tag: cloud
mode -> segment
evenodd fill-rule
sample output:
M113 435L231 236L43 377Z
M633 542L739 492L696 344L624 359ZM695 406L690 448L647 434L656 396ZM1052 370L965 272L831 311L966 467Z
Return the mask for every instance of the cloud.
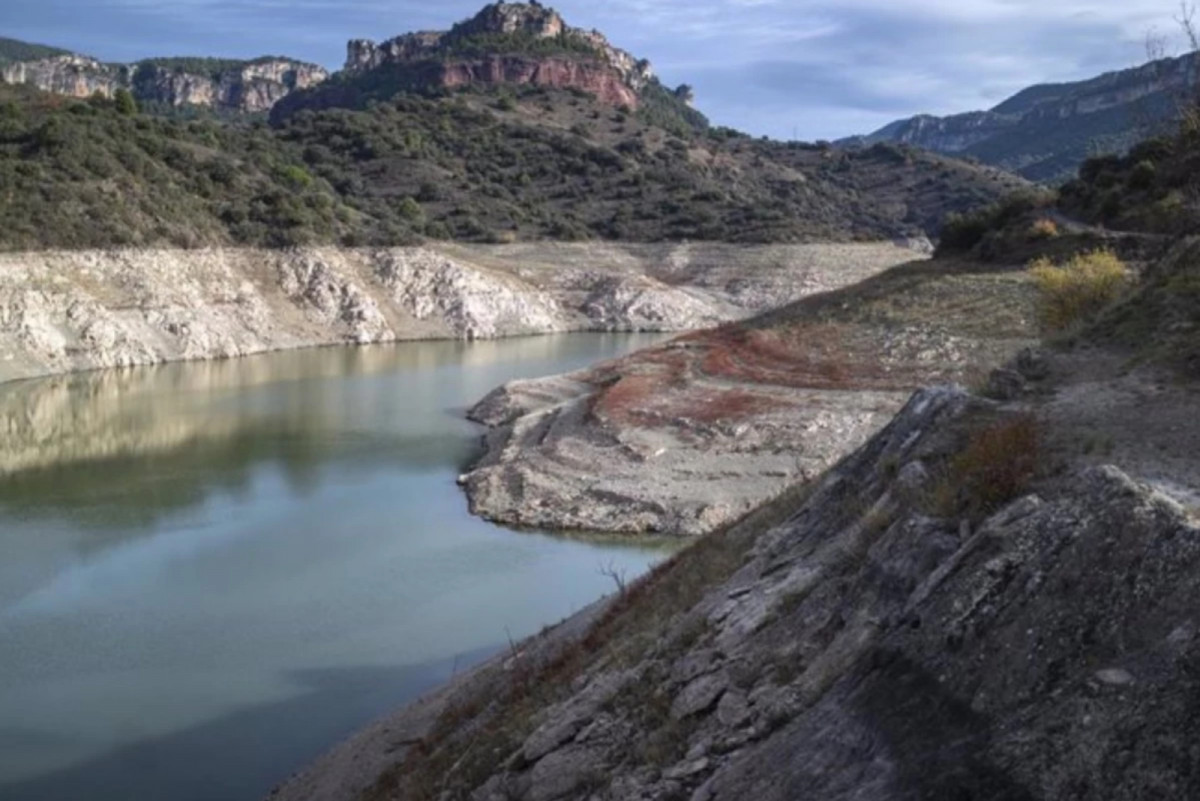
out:
M603 30L615 43L653 61L665 82L694 84L699 106L720 124L781 137L830 138L868 130L897 118L920 112L949 113L989 107L1032 83L1073 80L1131 66L1144 59L1144 39L1152 27L1164 33L1176 31L1171 0L1068 0L1054 3L1038 0L840 0L557 0L556 4L572 24ZM0 5L0 29L7 35L65 46L112 60L185 53L236 56L283 53L339 67L347 38L385 38L409 30L443 27L476 11L482 0L172 0L4 0Z

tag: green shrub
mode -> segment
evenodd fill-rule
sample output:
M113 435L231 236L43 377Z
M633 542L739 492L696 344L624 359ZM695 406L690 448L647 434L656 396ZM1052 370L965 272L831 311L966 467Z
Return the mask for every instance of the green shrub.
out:
M410 221L419 222L424 219L424 211L419 202L411 197L405 197L399 205L399 212L401 216Z
M280 168L279 173L283 181L295 188L300 189L306 189L312 185L314 178L304 167L297 165L288 165Z
M1013 193L997 203L965 213L947 215L942 227L938 249L939 253L962 253L972 251L988 237L1001 234L1005 227L1052 203L1055 197L1052 192L1025 192Z
M138 105L132 94L126 88L118 88L115 92L113 97L114 105L118 113L128 117L138 113Z

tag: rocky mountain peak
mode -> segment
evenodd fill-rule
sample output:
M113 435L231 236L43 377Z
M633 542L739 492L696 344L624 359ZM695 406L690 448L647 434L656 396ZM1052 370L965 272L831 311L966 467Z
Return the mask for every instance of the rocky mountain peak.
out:
M346 72L363 73L385 66L405 68L419 62L435 62L446 65L434 82L450 87L471 83L527 83L584 89L615 105L638 106L638 95L655 77L650 63L612 45L601 32L571 27L555 9L536 3L513 3L497 2L487 5L473 17L459 23L447 31L429 31L405 34L380 43L363 39L352 40L348 46Z
M507 34L524 33L539 38L548 38L562 35L567 27L561 15L553 9L536 2L530 3L512 3L496 2L486 6L472 19L455 27L457 31L468 33L492 33Z
M455 25L449 31L424 31L401 35L381 43L365 40L351 40L347 49L346 72L362 74L385 66L413 75L413 82L450 87L472 84L529 84L580 89L616 106L637 108L641 91L655 79L650 63L613 46L600 31L572 28L557 11L536 2L492 2L473 17Z

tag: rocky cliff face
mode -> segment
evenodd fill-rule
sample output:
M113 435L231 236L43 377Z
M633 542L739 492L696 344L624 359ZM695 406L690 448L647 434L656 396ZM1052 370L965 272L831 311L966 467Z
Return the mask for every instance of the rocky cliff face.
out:
M235 64L213 71L198 72L175 66L165 66L152 60L130 65L105 64L88 57L73 54L7 64L0 71L0 77L5 83L30 85L47 92L85 99L97 93L110 98L119 87L129 89L140 102L176 107L195 106L224 111L264 113L293 91L314 86L328 79L327 71L316 65L280 58L267 58Z
M991 112L972 112L943 118L930 115L919 115L910 119L894 123L860 140L864 144L871 144L882 141L887 141L908 144L947 154L959 154L1016 124L1019 118L1014 115L1004 115Z
M133 83L134 94L139 100L164 104L176 107L191 105L252 113L269 112L275 104L294 91L314 86L328 79L327 71L315 65L283 59L263 59L213 75L196 74L148 63L135 67Z
M921 115L893 123L869 135L845 140L839 144L905 143L948 154L971 156L1035 180L1055 180L1069 175L1097 144L1110 151L1121 151L1174 115L1178 101L1190 96L1200 74L1200 55L1191 54L1178 58L1161 60L1133 69L1109 73L1086 81L1030 87L990 110L940 117Z
M109 98L116 89L127 84L124 72L85 56L71 54L32 61L10 63L0 68L0 79L9 84L27 84L48 92L80 98L90 97L97 92Z
M604 65L559 58L532 59L523 57L490 56L478 60L447 63L438 79L441 85L448 88L476 85L526 85L564 89L570 88L582 90L611 105L637 108L639 101L638 93L616 73Z
M449 88L471 84L525 84L558 88L574 88L594 94L604 102L637 108L640 92L654 77L651 65L612 45L602 33L569 27L557 11L537 4L513 3L492 3L474 17L445 32L423 32L407 34L378 44L368 40L354 40L349 43L345 70L349 75L363 74L383 67L420 69L427 82ZM494 52L482 54L467 45L482 38ZM430 71L427 65L434 60L441 68Z

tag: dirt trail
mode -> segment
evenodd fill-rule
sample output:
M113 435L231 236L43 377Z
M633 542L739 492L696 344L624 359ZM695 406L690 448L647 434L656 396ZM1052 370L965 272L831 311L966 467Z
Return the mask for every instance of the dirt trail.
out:
M1045 358L1050 374L1041 386L1042 393L1034 402L1055 453L1070 470L1090 465L1111 464L1179 501L1194 514L1200 513L1200 382L1187 380L1177 372L1150 365L1130 367L1128 355L1088 347L1074 352L1049 352Z

